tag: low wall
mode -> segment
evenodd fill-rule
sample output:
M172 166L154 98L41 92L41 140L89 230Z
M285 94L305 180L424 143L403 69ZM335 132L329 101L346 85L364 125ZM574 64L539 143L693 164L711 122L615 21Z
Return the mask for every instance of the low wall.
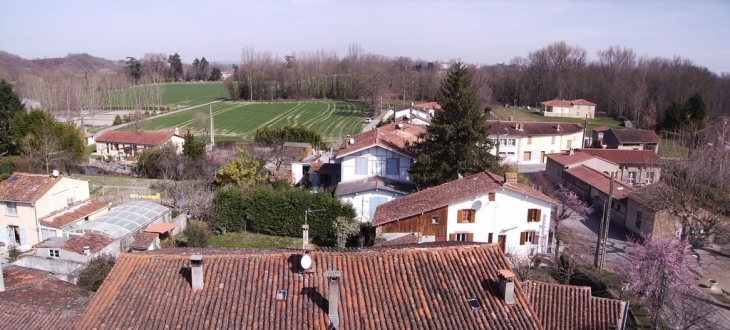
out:
M24 267L38 269L55 273L56 274L70 274L75 272L84 266L86 264L71 261L33 256L25 256L14 262L12 264Z

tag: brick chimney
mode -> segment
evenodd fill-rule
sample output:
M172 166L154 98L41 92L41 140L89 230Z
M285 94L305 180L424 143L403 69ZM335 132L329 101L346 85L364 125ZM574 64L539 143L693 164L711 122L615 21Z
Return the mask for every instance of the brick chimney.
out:
M329 304L328 315L331 325L335 327L339 327L339 322L340 320L338 312L339 298L339 282L342 276L342 271L334 270L329 270L325 274L329 281L329 295L328 300Z
M517 172L506 172L504 176L504 183L517 183L518 181L518 177Z
M513 272L504 268L503 270L499 270L499 288L505 303L508 305L511 305L515 304L515 299L514 292L515 286L514 279L515 281L515 276Z
M192 289L195 291L203 289L204 285L203 255L193 255L190 257L191 267L191 281Z
M90 247L88 246L84 246L83 249L84 255L89 256L91 254L90 249Z

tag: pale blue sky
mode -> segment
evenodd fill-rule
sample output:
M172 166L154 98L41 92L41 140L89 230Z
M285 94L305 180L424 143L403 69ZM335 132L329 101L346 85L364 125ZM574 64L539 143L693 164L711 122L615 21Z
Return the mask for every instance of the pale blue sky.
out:
M320 50L335 51L341 57L347 54L348 44L357 43L368 53L446 61L459 58L466 62L490 64L506 62L560 40L586 49L590 59L595 59L597 51L615 44L631 48L639 55L686 58L717 73L730 71L730 1L374 1L293 0L283 1L183 1L132 0L122 1L20 1L0 0L0 49L27 58L59 57L72 53L85 53L109 59L123 59L127 56L142 57L144 53L159 52L168 54L179 53L185 63L203 55L210 61L239 61L242 48L250 45L257 51L268 51L279 56L295 52Z

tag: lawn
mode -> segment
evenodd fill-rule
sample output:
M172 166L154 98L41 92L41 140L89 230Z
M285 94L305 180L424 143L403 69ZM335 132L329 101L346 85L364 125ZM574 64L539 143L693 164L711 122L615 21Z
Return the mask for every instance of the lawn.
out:
M264 126L277 127L299 123L312 127L322 133L326 142L336 145L345 139L347 135L357 134L361 132L364 119L372 113L361 103L342 101L284 101L262 102L234 102L228 101L214 104L212 108L214 114L215 134L216 140L234 140L240 142L252 142L255 129ZM178 127L183 133L189 130L194 133L198 133L195 127L195 115L201 112L205 114L210 113L207 106L158 118L154 118L140 125L140 130L150 130L155 131L172 129ZM133 126L127 126L124 130L133 130Z
M229 98L229 93L222 82L206 82L184 83L172 83L157 85L141 85L125 89L115 91L110 97L113 103L112 108L117 109L121 108L130 109L137 106L137 102L148 103L150 104L139 104L142 109L148 109L145 107L156 107L158 104L155 97L161 88L163 99L160 105L174 109L204 104L218 99Z
M248 232L229 232L224 235L212 235L209 244L214 247L219 248L302 248L302 238L289 237L273 236Z

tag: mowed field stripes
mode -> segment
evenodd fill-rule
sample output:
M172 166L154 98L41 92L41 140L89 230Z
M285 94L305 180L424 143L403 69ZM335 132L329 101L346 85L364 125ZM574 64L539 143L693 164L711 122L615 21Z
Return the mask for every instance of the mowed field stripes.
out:
M299 123L309 127L313 127L322 133L328 143L336 145L343 141L347 135L357 134L362 130L364 118L372 114L362 103L343 101L315 101L283 101L261 102L223 102L214 104L212 108L214 117L216 139L233 140L241 142L248 142L253 141L253 134L256 129L264 126L277 127ZM208 117L209 111L208 106L148 120L140 125L139 130L159 131L179 128L183 133L189 130L196 135L200 135L200 128L196 118L200 112ZM133 127L127 127L126 130L133 130Z

